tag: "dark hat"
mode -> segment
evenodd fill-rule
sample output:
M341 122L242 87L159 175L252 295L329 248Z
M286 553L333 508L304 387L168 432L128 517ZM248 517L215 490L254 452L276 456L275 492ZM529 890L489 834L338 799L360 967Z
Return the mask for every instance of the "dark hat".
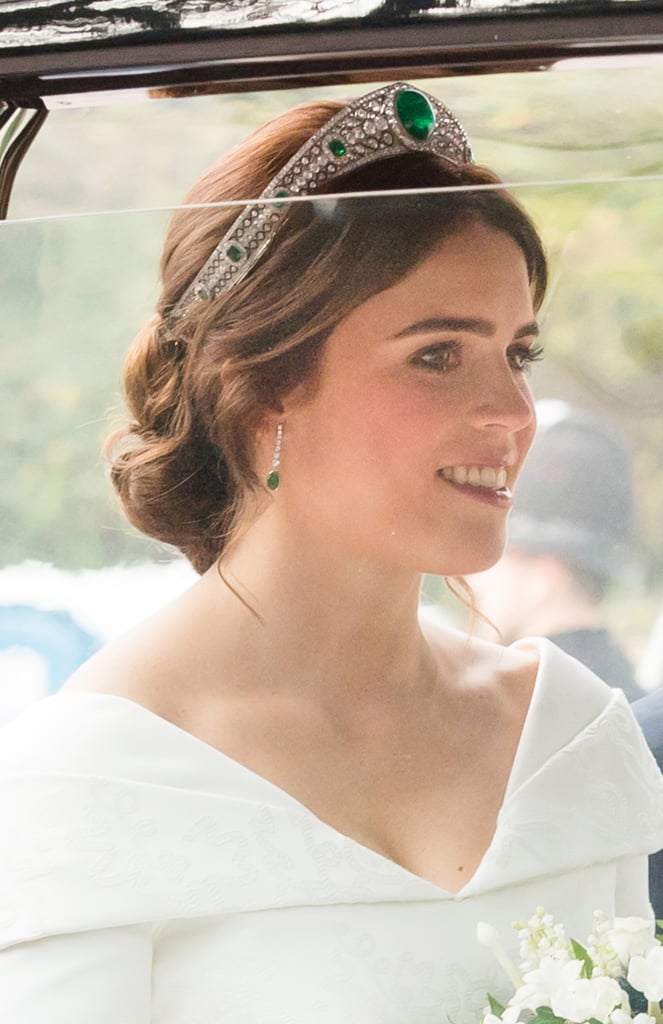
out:
M602 416L559 400L546 399L537 403L538 428L533 444L515 488L514 506L509 523L509 545L531 554L549 554L606 578L618 575L628 562L633 535L634 505L632 459L628 441L618 425Z

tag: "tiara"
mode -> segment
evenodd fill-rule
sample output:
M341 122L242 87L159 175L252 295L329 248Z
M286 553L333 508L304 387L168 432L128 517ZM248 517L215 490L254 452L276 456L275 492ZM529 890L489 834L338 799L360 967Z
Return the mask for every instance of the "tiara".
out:
M230 227L172 310L171 319L179 319L193 303L212 299L227 292L246 276L271 242L287 210L286 198L310 195L347 172L392 156L413 152L429 152L456 166L473 161L468 138L461 124L443 104L433 97L404 83L397 83L379 89L350 103L337 113L303 145L272 180L256 201L247 206Z

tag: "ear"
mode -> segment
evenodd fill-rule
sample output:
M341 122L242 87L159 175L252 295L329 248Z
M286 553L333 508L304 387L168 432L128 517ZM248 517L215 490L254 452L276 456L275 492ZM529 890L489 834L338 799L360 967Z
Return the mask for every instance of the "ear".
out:
M256 433L256 439L258 444L263 444L266 440L272 443L276 434L278 426L284 424L285 420L285 414L283 410L266 410Z

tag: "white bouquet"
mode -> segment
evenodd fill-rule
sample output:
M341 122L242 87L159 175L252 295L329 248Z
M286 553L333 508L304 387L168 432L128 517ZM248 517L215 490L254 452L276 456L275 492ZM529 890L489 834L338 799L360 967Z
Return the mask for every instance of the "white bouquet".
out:
M540 907L528 921L514 923L520 942L520 966L516 967L507 954L496 929L482 922L478 925L477 936L481 944L490 948L514 985L515 993L505 1007L488 994L489 1005L484 1014L481 1024L631 1024L663 1024L663 944L656 937L653 921L634 917L609 919L599 911L595 913L592 931L585 944L566 937L564 928Z

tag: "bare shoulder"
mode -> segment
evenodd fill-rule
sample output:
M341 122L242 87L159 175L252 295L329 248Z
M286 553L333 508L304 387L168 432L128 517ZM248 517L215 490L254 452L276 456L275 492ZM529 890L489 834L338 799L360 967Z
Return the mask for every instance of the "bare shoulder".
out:
M433 628L425 628L426 637L442 673L453 679L459 690L468 698L474 695L484 700L487 696L511 706L513 710L527 712L539 669L540 656L536 645L505 646L476 637L464 632L435 624Z
M123 697L142 705L158 714L171 719L178 699L186 690L187 681L195 670L195 643L187 626L186 604L183 611L179 599L150 617L104 647L77 669L60 690L65 693L94 693Z

